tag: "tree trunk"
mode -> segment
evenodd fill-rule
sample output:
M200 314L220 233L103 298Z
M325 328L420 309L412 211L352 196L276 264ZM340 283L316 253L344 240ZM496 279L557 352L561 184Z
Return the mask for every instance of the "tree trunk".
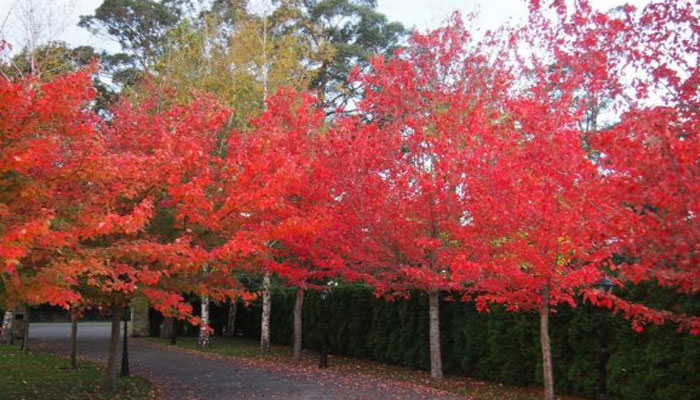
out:
M30 312L30 308L27 304L23 305L24 316L23 320L24 324L23 335L21 345L21 351L25 352L28 351L29 331L30 324L29 323Z
M14 327L14 310L10 309L4 312L2 327L2 334L0 337L0 343L4 344L8 344L12 342L12 339Z
M201 323L199 332L198 343L199 347L209 347L209 334L210 336L209 327L209 298L205 296L202 296L201 301Z
M69 357L70 361L70 369L77 369L77 359L76 361L77 353L77 333L78 313L76 309L72 307L71 312L71 325L70 348L70 353Z
M160 337L163 339L168 339L172 336L172 332L174 328L174 317L165 317L161 326L160 333Z
M226 336L232 339L235 335L235 325L237 313L237 299L235 298L230 301L226 331Z
M271 282L270 271L265 271L263 279L263 303L262 307L261 330L260 348L262 353L269 352L270 346L270 324L271 302Z
M209 307L210 301L208 297L204 296L201 300L201 322L206 325L208 326L210 322L209 313Z
M437 380L441 380L443 377L440 342L440 332L439 309L439 291L433 291L429 293L429 327L430 347L431 377Z
M120 332L120 321L121 307L115 302L113 302L111 308L112 313L111 322L111 332L108 350L107 364L106 366L104 383L107 390L112 393L117 393L117 351Z
M545 400L555 400L553 381L553 377L550 342L549 331L549 286L545 286L542 295L542 307L540 311L540 336L543 360L543 375L545 396L544 397Z
M304 293L303 289L299 288L296 291L295 305L294 310L294 349L293 354L294 360L298 361L301 360L302 342L302 311L303 307Z

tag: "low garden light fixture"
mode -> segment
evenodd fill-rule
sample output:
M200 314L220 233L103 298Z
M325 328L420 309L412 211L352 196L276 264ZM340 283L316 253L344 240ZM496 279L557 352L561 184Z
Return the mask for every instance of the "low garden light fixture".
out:
M600 348L599 363L599 400L609 400L609 396L607 390L607 381L606 366L610 356L607 342L606 331L606 314L602 307L600 312L599 343ZM604 276L594 284L595 288L607 294L611 291L615 284L606 276Z
M328 368L329 339L329 310L328 305L329 293L329 289L326 287L321 291L320 296L322 304L323 315L322 319L323 331L321 354L319 365L320 368L324 369Z
M122 356L120 377L129 377L130 375L129 365L128 348L128 321L130 317L130 311L128 307L124 307L122 316L123 318L123 345Z
M606 293L609 293L615 285L614 284L607 276L604 276L594 284L595 288L602 291Z

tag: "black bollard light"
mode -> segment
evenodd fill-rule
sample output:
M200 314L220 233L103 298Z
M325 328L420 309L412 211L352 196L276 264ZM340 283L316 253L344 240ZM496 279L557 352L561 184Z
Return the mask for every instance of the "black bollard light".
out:
M607 392L607 381L606 366L609 359L609 351L607 343L606 328L606 318L605 311L601 307L600 316L600 321L599 344L600 348L599 363L599 400L609 400L609 396ZM609 293L614 285L614 283L607 277L605 276L595 283L594 287L599 290L603 291L605 293Z
M328 368L329 337L329 319L328 312L329 314L328 305L329 292L328 288L324 288L320 294L322 302L323 314L323 339L322 343L321 356L320 360L319 367L324 369Z
M128 350L128 328L129 308L125 307L123 311L123 320L124 324L123 333L123 347L122 356L120 377L129 377L130 375L129 367Z

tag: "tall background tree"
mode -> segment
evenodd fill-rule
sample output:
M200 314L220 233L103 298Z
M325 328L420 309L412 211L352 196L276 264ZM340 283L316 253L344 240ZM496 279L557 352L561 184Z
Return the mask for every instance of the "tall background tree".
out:
M377 54L390 58L395 50L402 45L407 33L404 27L398 22L389 22L385 16L377 11L377 0L282 0L278 9L280 14L288 16L291 23L287 28L291 34L296 34L316 52L327 53L329 56L322 59L317 73L310 83L309 88L318 92L319 99L327 113L331 114L339 110L352 111L347 109L351 100L358 100L362 90L347 78L354 67L363 70L369 67L369 60Z

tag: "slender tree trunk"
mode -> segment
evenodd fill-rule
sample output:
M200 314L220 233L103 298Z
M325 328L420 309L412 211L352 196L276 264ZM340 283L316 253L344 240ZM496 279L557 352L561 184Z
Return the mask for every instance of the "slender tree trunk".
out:
M260 342L261 352L265 353L269 352L270 346L270 322L271 302L270 285L270 271L265 271L263 278L263 302L261 324L261 337ZM267 40L268 34L267 21L267 17L263 17L263 34L261 39L262 53L263 58L262 69L263 109L267 110L268 85L269 69L267 51Z
M208 297L204 296L201 300L201 320L203 324L209 325L210 321L209 314L209 309L210 301Z
M78 319L78 313L76 309L72 307L71 312L71 326L70 349L70 353L69 357L70 361L70 369L77 369L77 359L76 361L77 353L77 335L78 325L77 327Z
M543 375L545 396L544 397L545 400L555 400L553 378L550 341L549 332L549 286L547 285L544 289L542 295L542 307L540 311L540 336L543 360Z
M298 361L301 360L302 342L302 315L304 295L304 290L299 287L296 291L295 305L294 310L294 349L293 354L294 360Z
M28 351L29 339L29 330L30 326L29 322L30 312L30 307L25 304L22 308L24 312L24 316L23 320L24 324L23 335L21 345L21 351L25 352Z
M230 301L226 331L227 337L232 338L235 336L235 325L237 313L237 299L235 298Z
M2 327L2 334L0 337L0 343L4 344L8 344L12 342L12 339L14 327L14 310L10 309L4 312Z
M261 338L260 344L261 352L265 353L269 351L270 347L270 324L271 302L271 282L270 271L265 271L263 279L263 303L262 307L261 330Z
M174 317L165 317L161 326L160 335L161 339L169 339L172 335L172 331L174 328Z
M437 380L441 380L443 376L441 355L440 340L439 302L439 291L433 291L429 293L429 327L430 349L431 373L431 377Z
M111 320L111 332L108 350L107 364L106 366L104 383L107 390L112 393L117 393L117 351L120 332L120 321L121 307L115 302L113 302L111 308L112 313Z
M208 341L210 333L208 329L209 329L209 298L205 296L202 296L201 301L201 323L199 332L198 343L200 347L208 347Z

